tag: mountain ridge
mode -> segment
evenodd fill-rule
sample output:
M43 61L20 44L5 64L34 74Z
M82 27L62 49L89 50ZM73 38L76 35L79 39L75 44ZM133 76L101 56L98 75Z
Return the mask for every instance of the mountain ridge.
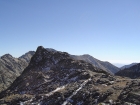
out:
M0 61L0 92L4 90L12 84L10 83L14 83L13 82L22 72L28 65L30 58L31 57L26 58L26 60L23 58L16 58L9 54L3 54L5 55L1 56ZM26 61L28 58L28 62ZM30 53L29 51L28 53Z
M2 75L4 73L5 74L3 78L3 76L0 76L1 80L0 85L0 91L6 89L22 72L28 65L32 57L35 53L35 51L29 51L27 52L18 58L16 58L9 54L4 54L6 55L1 56L0 60L1 59L0 67L1 65L0 71ZM98 68L103 69L106 71L108 71L108 72L113 74L112 72L112 68L108 70L106 66L108 63L109 62L103 62L87 54L85 54L80 56L82 57L84 56L84 59L78 58L79 56L77 55L69 55L71 56L76 60L83 60L87 62L92 64L94 66ZM55 52L62 52L51 48L44 48L48 51ZM8 61L8 63L4 62L6 63L1 63L5 61ZM114 65L109 64L111 67ZM10 80L9 82L9 78L10 76ZM97 66L95 65L96 62ZM6 70L6 71L3 70L7 69ZM4 60L2 59L5 58ZM90 60L89 58L90 56ZM95 63L93 63L94 61ZM12 60L9 60L10 59Z
M135 81L127 80L127 78L117 77L101 69L95 67L91 64L82 60L76 60L71 57L69 53L63 52L51 52L40 46L41 47L38 47L29 64L19 77L15 80L9 88L1 93L0 94L0 104L16 105L20 104L21 105L32 105L30 104L39 105L84 105L107 104L122 105L133 104L131 103L136 104L140 103L139 96L139 92L136 93L135 90L139 90L138 86L139 88L140 81L136 80Z
M104 62L105 61L101 61L95 58L88 54L83 54L85 55L72 55L73 58L79 60L83 60L88 62L94 65L94 66L107 71L113 74L119 71L120 69L112 64L106 61Z
M137 64L132 66L128 68L126 68L117 72L117 73L114 74L120 76L128 77L133 79L140 78L140 63Z
M139 63L130 63L132 64L125 65L119 68L121 69L121 70L132 67L133 66Z

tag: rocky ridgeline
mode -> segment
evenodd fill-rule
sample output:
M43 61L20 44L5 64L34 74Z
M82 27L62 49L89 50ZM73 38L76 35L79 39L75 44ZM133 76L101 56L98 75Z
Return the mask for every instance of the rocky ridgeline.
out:
M137 103L140 103L138 98L139 94L135 94L134 90L137 89L137 91L139 91L140 83L139 81L136 82L131 80L125 79L127 78L116 77L103 70L99 69L95 67L91 64L84 61L78 60L73 59L68 53L64 52L60 52L46 49L41 46L40 45L35 53L30 62L29 65L23 72L14 82L8 89L0 94L0 104L15 105L71 105L97 105L95 104L104 105L129 105L130 103L134 103L130 105L140 105Z
M21 74L23 70L27 67L30 61L30 60L34 53L35 52L31 51L27 53L23 56L25 57L16 58L10 55L11 54L6 54L1 57L0 60L0 93L3 89L4 90L11 85L16 78L17 77Z
M113 74L119 71L120 69L117 67L108 62L101 61L87 54L83 54L85 55L79 55L81 56L76 55L72 55L70 56L77 60L83 60L87 62L92 64L92 65L96 67L104 70L112 74Z
M15 80L17 76L19 76L22 71L22 69L23 71L26 66L27 68L27 63L21 60L15 58L8 54L5 55L0 58L0 91L4 90L5 89L9 86L10 86L11 83Z
M22 72L28 65L30 61L32 56L33 56L35 52L34 51L30 51L26 53L25 54L18 58L13 57L9 54L6 54L0 58L0 74L1 72L0 77L0 93L3 90L7 89L7 87L9 87L13 82ZM101 69L105 70L110 73L114 73L118 71L118 68L107 62L103 62L96 59L89 55L75 56L77 55L69 55L76 60L83 60L87 62L92 64L94 66ZM55 50L50 48L46 48L47 51L52 52L59 52Z

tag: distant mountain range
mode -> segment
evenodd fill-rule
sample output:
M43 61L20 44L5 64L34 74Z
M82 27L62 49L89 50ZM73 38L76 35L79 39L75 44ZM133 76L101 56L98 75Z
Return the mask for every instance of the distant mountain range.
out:
M132 67L133 66L139 63L130 63L132 64L125 65L120 68L121 70Z
M127 67L117 72L115 75L127 77L135 79L136 78L140 78L140 63L136 63L138 64L133 64L126 66Z

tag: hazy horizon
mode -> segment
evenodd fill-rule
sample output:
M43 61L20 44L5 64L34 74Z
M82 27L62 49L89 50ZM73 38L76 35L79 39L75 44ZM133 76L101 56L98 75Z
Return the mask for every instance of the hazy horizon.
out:
M0 46L1 50L0 54L1 56L8 53L15 57L18 57L25 53L29 51L35 51L38 46L43 46L46 48L52 48L60 51L64 51L76 55L88 54L98 59L103 61L107 61L113 64L118 65L124 64L124 65L136 62L140 62L140 58L139 54L140 50L139 48L140 44L139 40L140 36L140 29L139 31L140 23L140 0L116 0L118 1L112 0L87 0L89 1L81 0L72 0L68 1L62 0L57 1L57 0L50 1L46 0L26 0L22 1L12 0L13 1L7 0L0 0L0 23L1 21L0 27L1 31L0 32L1 37Z

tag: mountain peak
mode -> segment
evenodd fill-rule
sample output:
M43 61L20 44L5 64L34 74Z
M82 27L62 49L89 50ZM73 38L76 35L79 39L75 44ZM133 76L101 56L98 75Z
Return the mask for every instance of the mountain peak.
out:
M35 51L39 51L45 49L43 46L38 46L37 50Z
M1 58L13 58L13 56L9 54L4 54L6 55L1 56Z

